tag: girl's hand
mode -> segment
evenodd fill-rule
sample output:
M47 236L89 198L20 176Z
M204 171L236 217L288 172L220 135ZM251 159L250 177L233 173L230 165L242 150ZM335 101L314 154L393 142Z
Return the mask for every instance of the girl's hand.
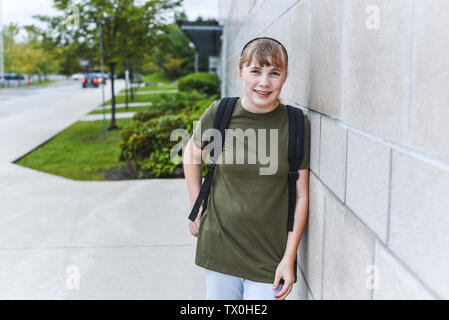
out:
M279 292L274 295L277 300L283 300L289 295L292 290L294 282L294 261L289 260L285 258L283 258L276 269L275 278L273 285L274 290L278 289L280 279L284 279L284 283L282 288Z
M197 237L198 236L199 228L201 220L202 212L202 206L201 206L198 213L196 218L194 222L189 219L189 229L191 234L195 237Z

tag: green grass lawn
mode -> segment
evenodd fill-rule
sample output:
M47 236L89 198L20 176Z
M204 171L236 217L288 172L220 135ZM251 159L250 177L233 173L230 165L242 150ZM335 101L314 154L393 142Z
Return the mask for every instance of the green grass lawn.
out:
M177 89L177 84L173 83L169 80L165 78L163 73L155 73L142 77L142 81L149 83L153 85L137 88L137 92L144 91L172 90ZM128 103L139 102L151 102L157 100L159 97L159 93L151 94L136 94L135 98L132 102L130 92L128 92ZM116 104L125 103L126 98L124 89L121 89L116 98ZM104 104L111 105L111 100L109 100Z
M143 111L147 110L150 106L146 106L148 107L128 107L128 109L127 109L124 107L116 108L116 113L127 112L132 112ZM94 110L89 113L90 114L103 114L103 110ZM106 113L111 113L111 109L105 109Z
M17 162L16 163L23 166L72 179L79 180L106 180L105 176L98 171L123 166L123 162L118 160L120 151L119 145L122 140L120 134L120 130L111 131L107 131L107 139L103 138L103 121L89 121L87 122L77 122L58 134L45 144L32 152ZM122 128L132 123L132 119L117 119L116 122L118 126Z
M150 86L141 87L137 88L137 92L139 95L139 92L165 91L169 91L178 90L177 85L164 85L160 87ZM122 89L117 95L117 96L121 95L125 95L125 89ZM130 89L128 89L128 96L130 100L131 94ZM172 92L168 92L166 93L170 93Z
M57 82L57 80L41 80L43 81L38 82L40 81L37 81L31 84L31 86L37 86L51 84Z
M137 88L137 91L150 91L167 90L173 90L178 88L177 85L178 84L163 84L165 85L155 86L146 86ZM124 90L122 90L123 92L124 94Z
M172 82L168 79L167 79L163 73L154 73L152 74L151 74L143 76L141 80L146 83L156 83L169 84Z
M148 91L159 91L168 90L172 91L173 90L177 90L177 85L175 84L164 84L160 86L146 86L137 88L137 92ZM123 89L119 91L118 95L124 95L125 93L125 89ZM128 89L128 94L129 100L131 96L130 89Z

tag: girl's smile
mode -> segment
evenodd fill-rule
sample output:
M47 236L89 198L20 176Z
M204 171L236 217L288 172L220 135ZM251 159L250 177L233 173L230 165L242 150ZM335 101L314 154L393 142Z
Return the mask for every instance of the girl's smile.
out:
M269 91L268 92L266 91L262 91L254 90L254 92L256 92L258 96L262 98L266 98L270 96L269 95L273 92Z

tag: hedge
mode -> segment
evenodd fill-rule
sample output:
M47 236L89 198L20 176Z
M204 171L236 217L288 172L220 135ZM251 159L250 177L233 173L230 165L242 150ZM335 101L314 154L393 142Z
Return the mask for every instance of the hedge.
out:
M183 77L178 80L178 90L183 91L190 92L195 90L199 92L211 95L219 93L219 80L218 75L214 73L209 73L199 72L197 73L193 73Z

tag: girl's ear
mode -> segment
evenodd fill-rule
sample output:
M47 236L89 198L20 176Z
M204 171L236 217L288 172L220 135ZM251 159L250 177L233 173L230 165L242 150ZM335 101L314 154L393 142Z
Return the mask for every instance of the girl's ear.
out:
M237 65L237 70L239 77L240 79L242 75L241 72L240 67L238 66Z

